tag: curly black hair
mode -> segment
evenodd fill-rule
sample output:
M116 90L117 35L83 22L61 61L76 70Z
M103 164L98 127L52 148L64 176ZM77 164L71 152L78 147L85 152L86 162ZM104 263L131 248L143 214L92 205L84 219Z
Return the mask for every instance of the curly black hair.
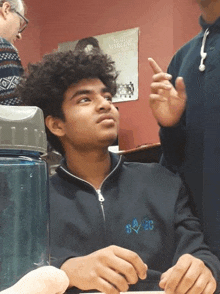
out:
M115 68L115 64L109 56L98 51L93 50L90 54L83 51L79 52L70 51L64 52L56 52L45 55L41 61L35 64L29 64L27 70L23 76L17 90L19 96L25 105L33 106L37 106L43 110L44 116L45 118L50 115L54 117L60 118L65 121L65 118L62 111L62 105L64 97L64 94L71 85L77 83L83 79L90 79L97 78L101 80L105 86L109 89L110 93L114 96L116 92L116 81L118 74ZM53 148L63 155L65 154L61 143L59 139L49 131L46 126L47 137L50 144Z

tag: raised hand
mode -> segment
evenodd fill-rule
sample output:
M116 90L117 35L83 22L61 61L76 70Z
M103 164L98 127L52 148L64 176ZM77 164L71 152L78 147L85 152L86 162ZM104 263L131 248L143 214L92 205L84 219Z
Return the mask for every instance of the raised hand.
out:
M69 285L69 280L65 272L61 270L51 266L44 266L30 272L20 279L16 284L9 288L1 292L0 294L40 294L38 293L45 294L60 294L64 293Z
M151 67L154 73L153 77L153 82L151 83L150 106L152 110L154 116L160 125L166 127L171 127L176 125L179 121L184 111L186 103L186 96L185 87L184 83L183 78L179 77L176 80L175 85L175 89L169 80L173 77L168 74L163 72L161 68L158 65L152 58L148 58Z
M113 245L106 248L96 251L90 255L69 259L61 267L66 273L70 280L70 287L76 287L83 290L97 290L109 294L117 294L120 292L125 292L129 289L129 284L137 284L138 278L145 279L146 275L147 267L137 254L129 250Z
M162 274L161 279L159 286L164 290L166 294L175 294L179 293L183 294L187 293L188 294L214 294L216 287L216 282L210 270L201 260L196 258L189 254L185 254L180 257L175 266L174 266L164 273Z

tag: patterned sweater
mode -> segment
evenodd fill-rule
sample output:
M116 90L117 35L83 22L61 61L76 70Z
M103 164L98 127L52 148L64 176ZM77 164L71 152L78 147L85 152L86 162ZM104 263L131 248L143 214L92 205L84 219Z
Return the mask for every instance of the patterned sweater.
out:
M15 89L18 84L20 80L20 76L22 75L23 71L23 67L22 67L20 58L17 50L11 43L4 39L5 38L0 37L0 105L17 105L21 104L21 100L17 97L16 98Z

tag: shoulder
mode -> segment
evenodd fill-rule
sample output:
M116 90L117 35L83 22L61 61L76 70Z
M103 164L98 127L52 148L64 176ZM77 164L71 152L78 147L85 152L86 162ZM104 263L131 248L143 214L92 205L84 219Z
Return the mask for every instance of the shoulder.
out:
M7 60L19 61L20 64L20 59L18 51L16 47L4 38L0 37L0 55L1 59L0 61L9 61Z
M168 67L168 72L172 72L181 65L182 61L185 57L185 56L189 54L189 52L200 50L202 37L203 37L203 32L200 32L200 33L190 40L177 50L177 51L172 58L170 63Z
M143 196L145 200L144 201L152 202L157 207L158 202L164 203L166 198L166 203L170 208L174 207L177 200L182 190L182 182L179 176L173 173L164 167L159 164L155 163L146 163L128 162L124 162L122 171L118 178L118 185L122 188L119 190L126 191L130 191L126 195L126 197L133 197L135 192L136 197Z
M195 36L190 40L187 42L177 50L176 55L182 54L187 52L189 48L194 47L196 44L197 46L198 41L199 41L203 38L203 34L205 34L201 31L200 33ZM200 43L199 45L201 45Z
M52 176L49 177L49 182L50 186L54 186L55 185L59 182L61 181L62 183L62 178L59 177L56 171Z
M2 37L0 37L0 49L3 49L12 51L18 54L18 51L16 47L11 43Z
M57 207L55 206L60 205L62 206L62 204L65 200L67 196L67 194L72 193L73 187L73 186L68 183L68 182L64 180L56 173L49 177L49 187L50 203L51 207L56 210L57 209L53 207Z
M179 187L182 183L181 179L178 175L173 173L169 170L163 166L157 163L149 163L129 162L124 162L123 164L125 171L129 172L135 175L134 178L139 179L143 179L143 181L151 181L155 183L155 182L161 185L175 185Z
M170 171L160 164L158 163L148 163L134 162L130 162L124 161L123 164L125 167L130 168L135 170L136 169L140 170L140 169L148 173L160 173L164 174L168 176L177 177L175 174Z

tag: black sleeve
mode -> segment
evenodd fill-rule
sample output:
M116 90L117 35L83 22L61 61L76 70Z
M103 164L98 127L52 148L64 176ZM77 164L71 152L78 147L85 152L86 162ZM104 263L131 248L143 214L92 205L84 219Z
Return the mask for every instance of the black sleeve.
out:
M50 260L50 265L55 266L53 267L61 268L61 267L67 260L76 257L74 256L69 255L68 257L65 256L64 258L64 256L59 258L55 258L51 257Z
M161 127L160 130L159 134L161 143L162 155L160 162L161 164L170 170L175 173L177 172L181 173L181 168L183 163L185 159L185 151L186 137L185 126L183 122L184 121L185 113L182 119L182 120L177 126L173 127Z
M185 119L185 111L179 123L179 124L174 127L161 127L159 134L161 143L162 153L161 164L166 167L173 172L179 172L181 166L184 161L185 149L186 138ZM172 78L171 82L175 87L175 81L178 76L178 70L179 66L178 57L178 52L174 56L168 68L167 72L171 74Z
M199 220L199 219L194 216L191 211L188 197L184 186L182 186L176 203L175 212L175 222L176 250L173 261L173 264L175 264L181 255L186 254L186 253L191 254L197 258L201 259L206 265L212 271L213 275L217 282L217 289L215 293L220 293L220 261L215 255L211 253L208 246L204 242L204 238Z

